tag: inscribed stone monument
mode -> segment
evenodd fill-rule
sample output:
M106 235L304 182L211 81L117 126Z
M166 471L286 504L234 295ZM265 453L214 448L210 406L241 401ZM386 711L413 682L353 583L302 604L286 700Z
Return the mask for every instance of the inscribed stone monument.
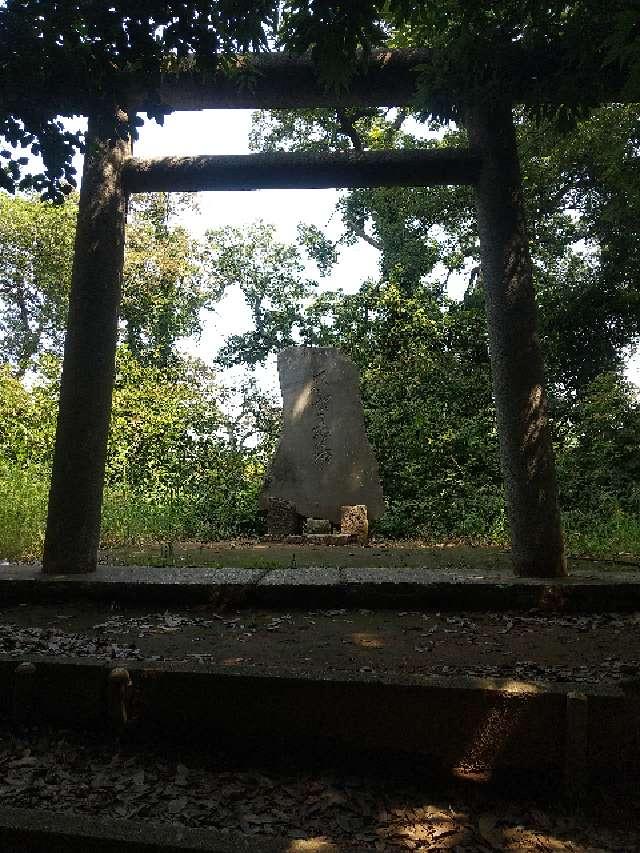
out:
M287 502L299 516L330 520L334 525L340 525L342 506L366 505L369 521L379 518L385 509L377 462L366 435L357 368L350 359L337 349L320 347L289 347L278 354L278 367L283 403L283 430L277 450L267 475L260 500L262 508L268 510L274 502Z

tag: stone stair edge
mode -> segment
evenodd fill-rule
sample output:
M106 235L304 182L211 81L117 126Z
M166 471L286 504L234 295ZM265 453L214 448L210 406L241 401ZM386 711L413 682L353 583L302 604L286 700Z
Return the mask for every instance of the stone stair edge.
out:
M167 823L155 823L106 818L75 812L56 812L38 809L0 807L0 846L4 853L54 853L58 851L104 853L111 850L126 853L196 853L201 850L210 853L293 853L297 850L313 853L351 853L357 848L324 842L298 844L292 839L262 835L253 837L232 833L226 834L215 830L185 827Z

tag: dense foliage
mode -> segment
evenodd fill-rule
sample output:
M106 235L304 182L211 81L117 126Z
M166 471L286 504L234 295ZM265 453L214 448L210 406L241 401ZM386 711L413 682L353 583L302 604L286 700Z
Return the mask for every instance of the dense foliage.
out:
M211 538L255 531L257 492L277 433L278 411L250 376L232 388L222 382L218 371L181 353L179 342L200 331L201 311L214 301L217 283L207 275L211 253L208 243L194 240L172 220L185 205L184 199L155 196L138 198L128 230L123 307L107 465L103 533L105 541L129 541L141 538ZM0 553L4 555L36 554L41 543L54 438L73 235L74 200L62 208L35 200L0 198L6 212L4 252L13 257L20 253L24 281L35 294L28 304L28 327L41 329L35 338L20 336L25 324L17 302L20 292L15 286L2 288L0 304L5 319L0 376ZM24 339L30 344L28 364L14 342ZM35 263L43 269L40 278L31 274ZM40 249L52 240L49 255ZM62 226L69 223L70 235Z
M105 539L208 537L260 530L256 498L264 468L277 437L278 415L272 401L260 393L249 372L231 393L219 379L227 367L251 369L279 349L296 342L339 346L350 353L360 368L368 431L380 461L388 508L378 530L390 535L502 540L506 537L472 200L467 188L357 190L340 197L343 237L332 242L321 229L301 224L297 245L279 244L271 227L259 222L249 229L224 228L196 240L175 221L190 203L182 197L139 196L129 221L118 368L107 477L104 528ZM637 256L640 189L625 160L640 138L639 110L622 106L602 108L563 135L550 124L521 117L518 127L537 278L541 326L555 413L554 427L563 507L572 541L583 548L632 548L637 541L639 404L636 390L621 379L626 353L640 331ZM72 236L72 202L67 208L4 196L3 247L7 285L2 289L4 409L0 418L3 462L8 478L22 477L22 493L30 493L23 472L38 470L30 482L48 476ZM257 116L253 136L256 147L317 147L458 144L461 131L441 128L436 141L424 141L408 113L369 111L363 114L274 114ZM215 369L181 355L180 340L200 333L203 316L233 286L243 293L253 321L249 332L230 336L218 354ZM347 294L321 286L344 245L363 239L380 249L380 277ZM20 286L31 294L26 327L20 302ZM465 290L461 301L447 295L449 279ZM43 507L47 489L42 485L31 498ZM33 384L27 389L20 378L27 370ZM310 275L310 258L321 276Z
M2 339L2 361L10 362L21 376L32 367L34 359L44 350L57 352L61 350L67 310L67 289L70 279L75 222L77 208L73 204L55 207L47 203L39 205L25 198L11 199L2 192L0 199L0 332Z
M266 45L266 28L273 24L276 4L268 0L217 0L208 3L149 0L139 5L122 0L107 3L61 0L9 0L0 7L0 76L3 88L0 104L0 135L14 148L19 145L42 158L43 171L23 173L28 159L13 155L10 150L0 151L7 165L0 169L0 186L12 192L17 188L42 190L47 198L60 202L76 184L71 157L83 147L82 134L66 130L58 116L71 115L97 107L126 106L131 85L144 89L151 102L163 72L183 66L192 57L197 58L200 73L211 72L227 57L237 51L256 50ZM141 121L133 116L121 127L114 125L115 134L135 133ZM150 114L161 121L163 112L159 104L149 108Z

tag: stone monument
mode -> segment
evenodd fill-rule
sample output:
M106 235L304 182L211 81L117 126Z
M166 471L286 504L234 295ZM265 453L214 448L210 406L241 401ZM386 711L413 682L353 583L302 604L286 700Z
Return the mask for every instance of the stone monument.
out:
M379 518L385 509L377 462L366 435L357 368L349 358L336 348L314 347L289 347L278 354L278 369L283 402L283 430L277 450L266 477L260 500L261 507L267 511L267 523L269 527L270 508L278 507L282 518L282 507L286 505L301 518L326 519L336 526L341 524L342 507L354 506L365 507L370 521Z

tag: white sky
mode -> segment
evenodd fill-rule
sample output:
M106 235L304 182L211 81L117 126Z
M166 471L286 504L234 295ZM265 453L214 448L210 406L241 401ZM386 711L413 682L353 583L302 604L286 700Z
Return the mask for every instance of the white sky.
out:
M187 216L182 222L195 234L202 234L205 230L229 225L242 226L260 219L275 226L278 239L287 242L295 240L297 223L303 222L329 228L329 236L336 237L340 232L339 218L334 213L339 190L262 190L249 192L213 192L197 194L201 214ZM204 154L240 154L249 152L248 141L251 110L218 110L167 115L163 128L152 121L146 121L134 149L134 155L141 157ZM228 334L240 333L250 328L250 317L238 288L229 289L216 312L207 312L203 334L199 342L185 341L185 349L210 361ZM353 293L363 281L378 274L379 252L362 240L355 245L343 248L331 276L320 280L322 287L340 288ZM628 364L627 376L640 386L640 351ZM273 362L260 375L262 383L275 388L277 384ZM459 278L451 282L449 293L454 298L461 298L465 283ZM81 162L77 162L78 173L81 174Z

